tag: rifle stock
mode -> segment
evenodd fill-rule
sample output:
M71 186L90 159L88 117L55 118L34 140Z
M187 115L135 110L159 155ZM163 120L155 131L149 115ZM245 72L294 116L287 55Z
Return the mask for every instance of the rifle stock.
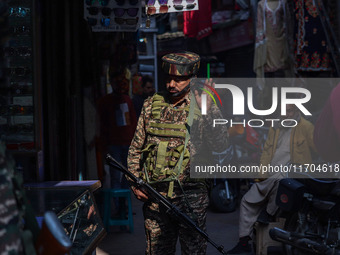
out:
M199 228L194 221L181 211L174 205L162 195L155 190L152 186L145 182L141 179L137 177L132 173L124 166L117 161L109 154L107 153L106 158L108 162L111 166L116 168L131 179L136 185L146 191L149 196L150 196L165 207L167 212L171 212L171 214L175 216L177 220L181 221L184 224L193 229L197 232L208 242L213 246L222 254L226 254L222 245L218 245L209 238L208 234Z

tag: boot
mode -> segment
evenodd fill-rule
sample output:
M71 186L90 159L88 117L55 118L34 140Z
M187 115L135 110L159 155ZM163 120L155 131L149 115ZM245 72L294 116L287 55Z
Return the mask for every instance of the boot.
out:
M251 255L253 254L252 251L251 245L249 244L249 240L252 239L248 236L244 237L241 237L235 247L228 251L227 252L228 255Z

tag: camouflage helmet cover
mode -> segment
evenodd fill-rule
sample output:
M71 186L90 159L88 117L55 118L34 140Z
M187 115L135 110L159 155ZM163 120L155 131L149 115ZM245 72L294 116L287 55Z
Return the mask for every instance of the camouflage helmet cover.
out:
M197 73L200 66L200 56L197 54L192 52L184 51L183 52L171 53L163 56L162 59L162 68L165 73L170 75L181 76L189 76L194 75Z

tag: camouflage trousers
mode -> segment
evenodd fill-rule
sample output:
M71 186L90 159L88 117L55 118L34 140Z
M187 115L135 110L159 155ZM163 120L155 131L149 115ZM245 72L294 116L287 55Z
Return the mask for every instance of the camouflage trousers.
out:
M163 206L153 202L146 202L143 207L145 229L146 237L146 250L145 254L150 255L175 255L177 239L179 238L181 249L181 254L188 255L196 254L197 255L206 254L207 243L205 239L199 235L196 231L179 222L172 216L168 214ZM182 195L170 200L182 212L187 214L191 219L195 221L197 226L206 232L206 215L209 199L207 190L197 189L193 189L189 191L185 191L185 195L187 199ZM190 210L188 204L189 204L191 208Z

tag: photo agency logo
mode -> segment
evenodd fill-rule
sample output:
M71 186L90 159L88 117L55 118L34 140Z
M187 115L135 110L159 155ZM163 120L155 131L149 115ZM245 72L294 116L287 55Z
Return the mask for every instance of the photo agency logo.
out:
M268 108L263 109L255 104L256 98L258 94L256 86L245 86L252 83L256 85L256 79L248 79L246 83L244 79L236 80L231 83L230 80L217 79L213 87L205 83L201 80L198 81L200 91L202 91L201 96L201 115L208 115L208 96L210 97L216 106L218 106L215 97L219 100L221 108L228 106L223 106L222 101L223 95L227 93L231 94L232 99L232 110L231 112L233 117L249 115L252 116L258 116L258 118L245 119L232 120L234 119L213 119L213 127L220 125L240 125L254 127L258 127L269 126L274 127L275 123L279 122L282 127L295 127L298 123L297 119L287 117L287 105L294 105L300 112L306 116L310 116L312 115L305 105L311 100L311 93L308 89L300 87L291 87L273 86L271 89L271 98L268 99L272 103ZM280 114L275 118L269 117L275 115L276 111L280 109Z
M201 81L203 87L200 87L199 89L207 93L207 94L202 94L202 99L201 111L202 115L206 115L207 111L207 95L211 96L210 97L213 101L216 106L217 106L216 100L215 99L213 95L209 90L210 90L215 94L219 101L221 105L222 106L223 106L222 101L219 95L215 89L211 86Z

